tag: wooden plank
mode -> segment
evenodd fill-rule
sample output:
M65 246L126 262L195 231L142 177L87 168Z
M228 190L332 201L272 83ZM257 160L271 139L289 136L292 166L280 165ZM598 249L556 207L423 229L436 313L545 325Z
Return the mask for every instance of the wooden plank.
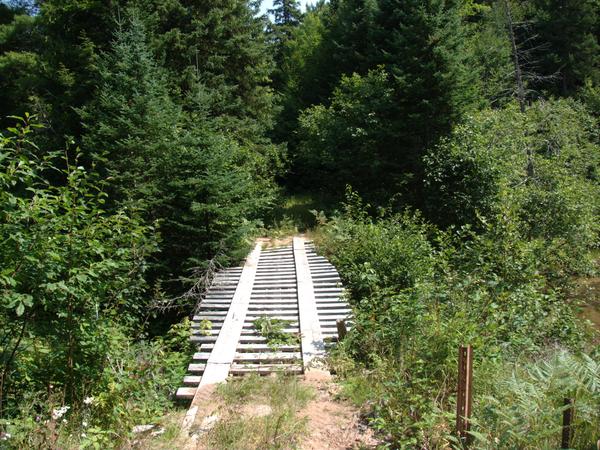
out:
M271 351L275 348L276 350L281 352L290 351L300 351L300 345L278 345L274 347L267 344L257 343L240 343L237 347L237 353L250 352L254 353L264 351ZM201 349L204 351L207 350L212 350L215 344L204 344Z
M225 381L229 371L229 367L233 361L238 340L243 328L248 306L250 302L250 296L256 273L261 251L261 245L259 242L247 259L242 271L238 285L233 298L221 332L215 343L215 346L208 359L207 365L199 387Z
M283 365L271 364L234 364L231 368L231 373L238 375L252 373L270 373L279 372L301 374L303 370L302 365L282 364Z
M206 364L201 364L193 363L188 365L188 372L193 373L200 373L204 371L206 366Z
M196 388L194 387L182 387L177 389L176 396L177 398L182 400L187 399L193 399L196 393Z
M258 362L280 362L301 361L301 352L269 352L249 353L242 352L244 353L237 353L234 361L239 364L241 361Z
M200 382L201 378L201 375L188 375L184 377L183 385L188 386L198 386Z
M315 359L324 357L325 353L325 348L317 310L313 284L307 257L304 238L294 237L293 241L294 259L296 270L298 290L299 319L300 323L301 342L303 365L305 371L312 369L312 364Z
M242 332L247 310L261 252L262 243L258 242L246 260L226 318L222 329L215 342L214 348L209 357L200 382L191 403L190 408L183 421L182 428L187 431L194 422L198 407L202 400L202 391L208 386L225 381L229 373L230 368L235 356L237 343Z
M472 406L472 349L471 345L459 347L458 377L457 396L456 427L459 439L465 448L469 446L471 437L469 433L470 427L470 421Z

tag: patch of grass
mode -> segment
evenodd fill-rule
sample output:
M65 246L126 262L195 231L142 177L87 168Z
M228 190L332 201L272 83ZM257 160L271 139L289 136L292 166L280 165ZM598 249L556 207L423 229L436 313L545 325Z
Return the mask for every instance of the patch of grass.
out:
M289 235L299 232L303 233L315 228L319 225L319 219L323 218L324 214L330 215L339 204L323 195L312 194L297 194L299 193L286 196L279 206L273 210L271 217L267 218L266 222L269 226L269 235L273 237L280 237L280 235Z
M314 396L312 389L301 384L298 378L281 374L275 377L260 377L256 375L250 375L240 379L236 379L220 386L217 392L225 403L219 414L219 422L207 435L207 448L212 449L226 450L259 449L292 449L297 447L306 429L306 419L297 416L297 412L305 406ZM252 412L262 411L260 414Z
M276 348L281 345L293 345L298 343L298 336L288 333L284 331L285 327L291 324L292 321L273 318L270 318L266 316L262 316L254 320L253 324L255 328L261 336L265 337L269 346L273 348Z

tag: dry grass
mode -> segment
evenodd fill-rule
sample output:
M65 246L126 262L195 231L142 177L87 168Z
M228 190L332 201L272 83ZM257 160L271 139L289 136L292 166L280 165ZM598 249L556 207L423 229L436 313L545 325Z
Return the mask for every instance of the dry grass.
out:
M203 443L197 448L225 450L264 449L292 449L297 447L301 437L306 431L306 418L299 417L298 413L314 396L313 390L301 384L297 377L283 375L264 377L252 375L231 381L219 387L217 394L220 399L221 405L216 414L217 418L214 427L199 440Z

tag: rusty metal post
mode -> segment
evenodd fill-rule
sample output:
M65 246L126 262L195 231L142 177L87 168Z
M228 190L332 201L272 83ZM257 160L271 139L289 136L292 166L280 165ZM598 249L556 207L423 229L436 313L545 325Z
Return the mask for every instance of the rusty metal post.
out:
M344 339L347 334L347 330L344 319L338 319L336 322L337 329L338 333L338 342L340 342Z
M469 420L471 416L472 406L472 346L459 346L458 382L457 391L457 401L456 426L458 437L465 446L468 446L470 439L468 432L470 428Z
M573 411L573 398L565 398L564 401L565 410L563 412L562 438L561 443L561 449L567 449L571 448L572 431Z

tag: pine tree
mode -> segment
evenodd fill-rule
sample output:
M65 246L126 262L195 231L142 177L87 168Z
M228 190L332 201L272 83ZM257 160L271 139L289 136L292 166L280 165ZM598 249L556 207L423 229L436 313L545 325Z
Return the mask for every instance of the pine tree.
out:
M270 38L270 43L274 50L274 59L276 68L274 72L274 86L276 90L281 90L283 81L282 80L281 67L286 57L285 52L287 43L292 37L294 29L300 25L302 18L302 14L297 0L275 0L273 4L274 8L267 11L274 16L274 22L269 25L267 32Z
M108 152L106 168L114 180L115 200L119 203L134 200L141 209L151 209L149 202L155 188L153 181L156 159L162 153L167 152L174 139L179 118L179 110L173 103L168 92L166 74L157 64L149 48L145 28L136 11L131 11L128 18L117 28L111 50L103 53L97 59L96 66L100 80L94 100L80 111L81 119L87 131L83 138L83 148L89 152Z
M79 111L87 132L82 141L87 152L107 151L106 170L111 177L113 202L138 209L148 223L158 222L162 241L161 252L154 263L155 276L165 279L176 279L188 274L192 268L200 266L221 251L226 255L239 246L245 232L256 227L257 221L274 196L271 161L219 132L220 123L204 111L185 111L175 103L169 90L166 71L159 66L150 49L146 31L137 10L128 10L128 18L116 32L110 51L101 54L96 64L100 80L94 102Z
M538 52L533 55L538 62L541 75L554 76L554 83L549 83L547 78L536 86L541 89L550 88L551 92L558 93L565 96L572 95L585 84L586 79L600 83L600 18L600 3L596 0L534 0L531 5L533 10L531 17L533 28L537 35Z
M395 91L396 107L390 114L390 134L380 144L387 154L384 158L392 164L393 170L416 174L420 180L421 160L424 151L451 128L472 105L476 97L474 71L467 68L467 53L464 47L464 29L460 13L460 2L440 0L380 0L377 20L376 41L379 61L391 75Z
M273 65L264 30L266 26L264 18L256 17L257 9L246 0L204 0L200 2L190 2L183 0L145 0L140 8L146 12L145 19L156 51L170 75L170 79L181 93L180 102L188 112L203 109L206 114L217 120L220 129L232 131L241 142L260 141L264 132L272 127L274 108L274 96L269 83Z
M299 24L302 16L298 0L274 0L273 4L274 8L267 11L274 16L274 23L277 25L295 26Z
M465 62L466 54L462 45L464 31L457 2L438 0L381 0L377 24L379 28L377 42L381 61L396 81L397 96L401 107L400 114L406 125L398 124L411 135L416 145L425 147L456 121L472 99L470 80Z

